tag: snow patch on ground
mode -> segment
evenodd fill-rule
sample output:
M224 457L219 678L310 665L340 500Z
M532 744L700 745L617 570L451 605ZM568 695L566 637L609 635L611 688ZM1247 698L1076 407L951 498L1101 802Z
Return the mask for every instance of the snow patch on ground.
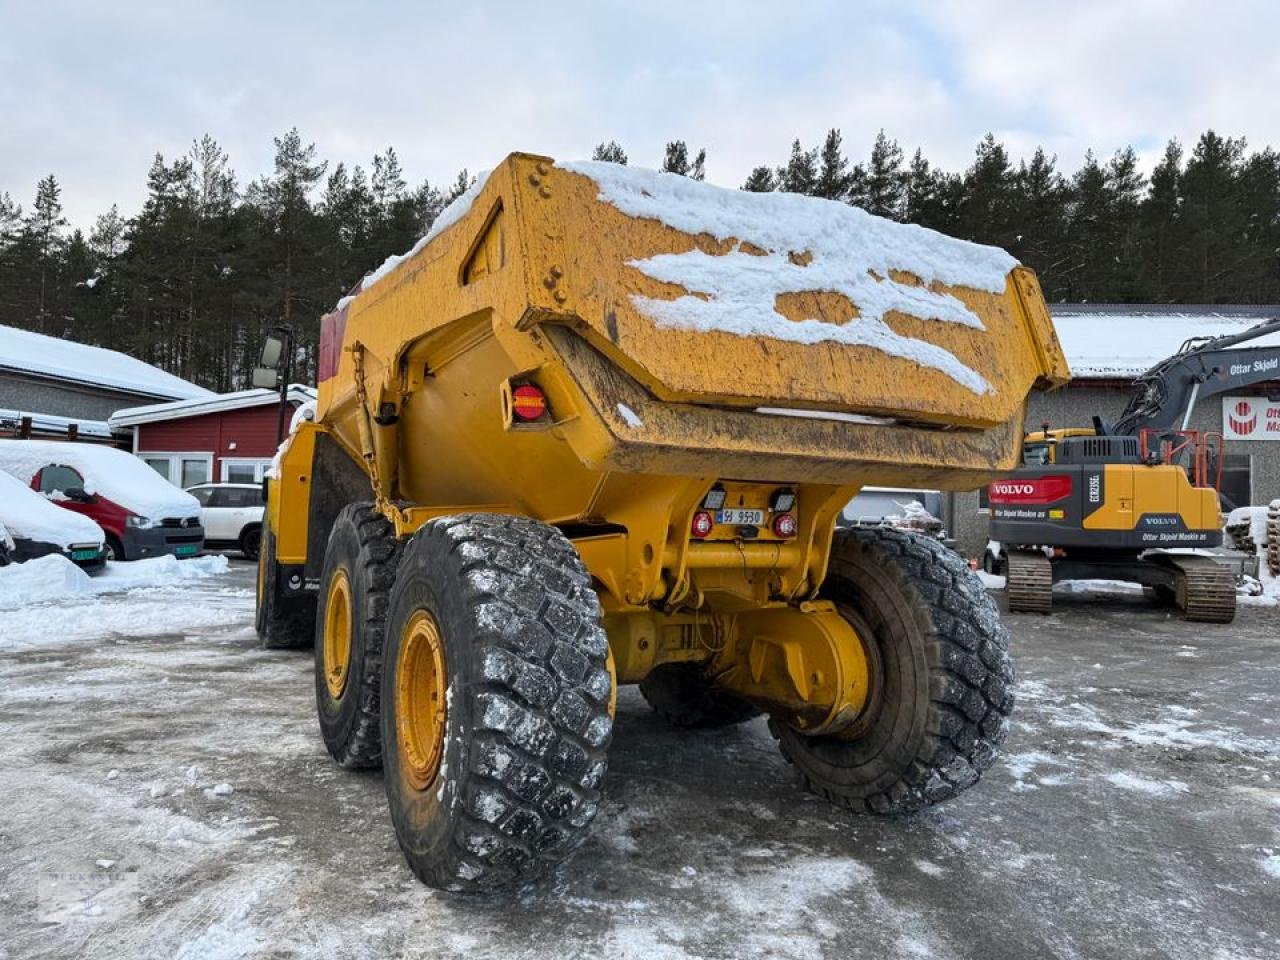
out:
M1280 880L1280 854L1273 854L1265 857L1260 861L1260 865L1263 871L1275 879Z
M104 570L96 576L91 576L61 555L50 555L23 563L0 568L0 610L14 610L35 604L178 583L226 573L230 564L225 556L205 556L184 560L169 556L126 562L108 562ZM0 634L0 647L5 640Z
M1169 780L1163 781L1146 778L1124 771L1116 771L1102 777L1109 783L1122 789L1146 794L1154 796L1167 796L1176 793L1185 792L1188 788L1187 784L1181 781Z
M738 241L737 247L720 257L695 249L680 254L660 254L628 264L655 280L683 287L686 294L670 300L633 295L634 305L664 327L806 343L831 342L863 346L939 371L977 394L991 393L990 383L953 354L935 344L896 333L885 320L890 313L984 330L982 320L957 297L936 288L946 285L1000 294L1017 261L1001 249L957 240L918 226L895 223L842 203L787 193L754 193L718 187L677 175L602 162L571 162L558 166L590 178L600 188L599 198L632 217L653 219L686 233ZM779 296L819 291L845 295L859 313L853 321L839 325L814 316L792 321L777 310ZM917 277L920 285L892 278L901 271Z

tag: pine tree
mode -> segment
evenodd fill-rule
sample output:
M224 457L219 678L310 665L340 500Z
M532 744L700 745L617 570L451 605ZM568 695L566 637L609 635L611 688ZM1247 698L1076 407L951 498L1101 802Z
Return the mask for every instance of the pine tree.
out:
M627 155L621 146L614 140L597 144L592 155L592 160L597 161L617 163L625 166L628 162Z
M1174 298L1175 275L1182 257L1181 241L1179 227L1182 214L1181 178L1182 174L1182 148L1176 139L1168 142L1161 160L1152 171L1149 191L1139 207L1139 257L1144 266L1146 294L1141 299L1162 303Z
M660 170L666 172L687 176L690 168L686 143L681 140L666 143L664 158Z
M887 138L882 128L877 135L865 174L865 202L859 203L871 214L897 220L903 217L905 183L902 169L903 153L896 141Z
M753 169L742 186L742 190L750 192L771 192L777 189L777 181L773 169L767 166L758 166Z
M692 179L700 182L705 180L706 148L701 148L695 157L691 165L688 175Z
M816 186L818 175L818 152L814 150L805 151L797 138L793 143L790 158L786 166L777 170L778 189L788 193L812 194Z
M1184 203L1179 225L1186 252L1179 293L1181 299L1212 303L1222 298L1222 292L1229 284L1247 222L1247 215L1241 206L1238 185L1245 143L1243 139L1223 138L1211 130L1202 135L1187 162L1181 181Z
M1147 183L1138 169L1138 157L1131 146L1115 153L1105 169L1105 180L1108 193L1109 207L1106 224L1106 242L1112 253L1108 274L1103 281L1109 298L1129 302L1135 298L1142 286L1143 266L1139 259L1140 239L1139 217L1140 205Z
M24 232L35 253L35 271L37 296L35 304L38 329L47 333L59 263L58 258L63 246L61 231L67 225L61 202L61 188L54 175L50 174L39 181L32 212L24 222Z
M1041 147L1037 147L1030 163L1022 162L1017 173L1012 215L1017 232L1009 249L1018 259L1036 269L1040 276L1045 297L1054 299L1063 295L1058 276L1067 263L1059 258L1064 248L1069 192L1068 185L1056 168L1057 157L1049 157Z
M963 183L963 199L959 213L959 230L963 238L1005 247L1010 245L1017 231L1012 229L1011 217L1014 191L1014 172L1003 145L996 141L993 134L988 133L976 147L974 164L965 172Z
M833 127L827 134L819 155L820 164L813 188L814 195L833 200L845 200L849 194L850 180L848 161L843 152L841 132Z

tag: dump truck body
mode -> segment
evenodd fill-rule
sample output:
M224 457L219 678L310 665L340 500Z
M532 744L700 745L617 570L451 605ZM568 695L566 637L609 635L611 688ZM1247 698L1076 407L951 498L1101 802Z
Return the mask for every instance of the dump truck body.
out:
M870 216L845 205L785 194L754 195L610 164L557 164L545 157L513 154L447 211L413 252L384 264L322 321L317 417L293 435L270 491L262 594L301 604L318 590L322 612L334 609L331 529L349 504L368 499L405 549L473 528L456 518L508 516L540 524L568 540L599 601L612 682L643 682L661 668L695 669L706 690L764 710L806 739L782 744L792 757L827 736L851 743L874 705L883 661L867 649L875 617L830 592L879 549L913 562L919 544L832 542L838 512L863 485L970 489L1014 467L1029 391L1063 383L1069 374L1035 278L1005 253ZM428 634L404 632L403 650Z

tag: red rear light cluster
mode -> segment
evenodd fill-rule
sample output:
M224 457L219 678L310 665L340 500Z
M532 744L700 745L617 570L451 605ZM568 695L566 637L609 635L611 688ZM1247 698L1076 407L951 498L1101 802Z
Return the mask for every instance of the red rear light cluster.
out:
M537 386L526 384L516 387L512 392L512 410L515 417L520 420L528 422L537 420L543 417L547 412L548 407L545 395Z
M714 518L711 512L704 510L699 510L693 516L691 524L691 532L693 536L700 539L709 536L714 526Z
M795 536L797 532L797 524L794 515L787 513L783 513L774 517L772 524L772 529L775 535L781 538L791 538Z

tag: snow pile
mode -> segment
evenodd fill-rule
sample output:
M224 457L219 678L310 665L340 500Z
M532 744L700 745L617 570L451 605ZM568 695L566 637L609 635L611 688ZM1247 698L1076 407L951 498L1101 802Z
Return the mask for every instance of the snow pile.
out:
M922 533L932 536L940 536L943 531L943 525L941 520L935 517L918 501L912 500L904 502L895 502L901 511L900 515L884 518L890 526Z
M55 545L62 549L69 549L73 544L101 546L104 539L103 532L96 522L88 517L56 505L7 473L0 471L0 521L12 537Z
M598 185L601 199L632 217L652 219L689 234L708 234L721 241L736 239L737 247L720 257L696 249L680 254L662 254L629 264L653 279L683 287L688 293L671 301L633 295L633 304L663 327L810 343L831 342L864 346L938 370L978 395L992 392L986 379L935 343L897 334L884 320L889 312L983 330L982 320L957 297L930 288L938 284L1002 294L1008 273L1018 262L1003 250L953 239L926 228L889 221L843 203L789 193L755 193L718 187L677 175L600 162L572 162L558 166L588 177ZM857 321L835 325L816 316L793 322L777 310L777 296L821 291L844 294L858 310ZM914 274L921 286L891 279L891 270Z
M119 352L5 326L0 326L0 366L85 383L118 388L130 394L152 396L167 399L179 399L213 396L212 392L181 379L139 360Z
M85 493L100 495L141 516L153 519L201 517L200 504L195 498L172 485L137 457L118 449L81 443L28 440L7 440L0 443L0 469L27 483L44 467L56 464L72 468L83 477Z
M171 555L130 562L109 562L99 575L92 577L63 556L55 554L0 568L0 610L15 610L32 604L64 601L69 598L169 585L225 573L230 567L225 556L205 556L181 561Z
M402 254L389 256L381 265L364 277L359 286L360 293L369 290L372 286L395 270L400 264L410 259L424 248L432 240L467 214L470 210L475 200L486 184L491 171L486 170L479 173L471 186L454 200L439 214L426 234L416 242L411 249ZM340 299L335 309L340 310L348 305L355 297L347 296Z
M1224 530L1235 549L1251 554L1256 553L1260 548L1264 549L1267 543L1267 520L1268 508L1260 506L1246 506L1234 509L1230 512L1224 525Z

